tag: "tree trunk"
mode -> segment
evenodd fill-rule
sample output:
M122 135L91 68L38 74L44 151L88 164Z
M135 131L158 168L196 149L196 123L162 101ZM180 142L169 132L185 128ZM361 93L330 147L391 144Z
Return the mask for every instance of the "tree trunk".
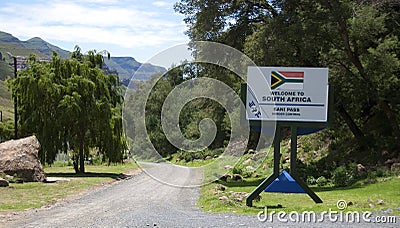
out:
M73 161L73 166L76 174L80 173L79 172L79 166L78 168L79 160L79 156L75 155L74 154Z
M84 172L85 174L85 169L84 162L85 164L84 153L84 140L85 134L83 129L78 136L79 138L79 169L79 173L83 174Z
M364 134L354 121L348 112L347 112L342 104L340 104L336 107L338 107L338 111L339 113L342 117L355 137L360 143L364 141L365 136Z
M80 164L79 171L81 174L85 173L84 162L85 164L84 153L84 142L83 138L80 139L79 152L79 158Z
M399 144L398 139L400 139L400 129L398 123L396 119L396 115L395 115L387 102L385 101L380 100L379 102L379 106L381 107L388 119L390 125L393 131L393 135L397 140L397 141Z

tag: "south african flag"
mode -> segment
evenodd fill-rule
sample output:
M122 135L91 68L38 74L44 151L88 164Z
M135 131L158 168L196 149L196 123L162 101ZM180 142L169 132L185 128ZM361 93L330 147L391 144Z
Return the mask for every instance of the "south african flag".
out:
M304 72L299 72L279 71L271 71L271 89L274 90L280 88L278 89L287 90L301 90L303 89L304 77Z

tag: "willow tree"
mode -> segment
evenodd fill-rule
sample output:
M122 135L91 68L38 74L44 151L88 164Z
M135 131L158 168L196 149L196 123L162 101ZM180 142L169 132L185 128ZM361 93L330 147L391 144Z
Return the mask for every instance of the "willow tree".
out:
M18 100L19 124L23 135L36 134L42 146L40 157L43 162L52 163L57 153L71 149L75 152L73 157L75 172L84 173L85 160L89 153L89 148L95 147L111 162L118 162L122 160L122 155L126 147L122 131L121 107L123 100L118 82L118 75L105 75L102 69L104 63L103 55L94 51L89 51L86 55L82 54L80 48L76 47L70 59L62 59L55 52L50 62L38 62L34 56L30 56L28 70L22 71L17 79L8 83Z

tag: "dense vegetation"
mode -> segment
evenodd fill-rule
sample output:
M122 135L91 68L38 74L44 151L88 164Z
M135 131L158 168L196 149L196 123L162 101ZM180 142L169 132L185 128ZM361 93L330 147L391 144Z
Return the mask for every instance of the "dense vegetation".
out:
M42 162L52 163L55 159L57 153L73 151L74 170L81 173L85 171L84 167L90 148L97 148L99 154L102 154L104 159L108 159L108 162L118 162L122 160L122 155L126 147L125 140L123 136L121 107L123 100L117 74L105 75L101 68L104 62L102 54L95 51L90 51L85 55L81 53L80 48L76 47L70 58L64 60L54 52L50 62L39 62L34 55L30 56L27 63L29 68L19 72L17 79L8 81L13 96L18 98L18 107L19 137L35 134L38 138L41 144L40 158Z
M245 53L261 66L329 67L329 82L335 89L335 120L332 129L324 131L311 144L325 143L322 147L327 148L324 154L318 164L309 164L313 172L318 172L322 169L334 169L331 165L353 162L369 165L383 165L387 160L400 157L400 96L398 92L400 88L400 43L399 39L400 5L396 0L375 1L352 0L331 1L323 0L283 0L261 1L227 0L208 1L204 0L182 0L175 5L175 10L184 15L188 29L187 33L192 41L202 40L219 42L235 48ZM175 68L159 81L153 89L146 106L146 113L146 125L151 141L160 154L166 157L177 151L163 135L159 117L163 101L169 92L179 83L199 77L213 77L225 83L239 93L241 80L231 72L217 67L201 64L185 64L179 68ZM217 137L209 149L213 150L225 146L229 136L230 124L225 111L218 104L207 99L197 99L188 104L180 115L181 130L186 137L194 139L199 137L197 127L199 120L205 117L210 117L215 121L218 131ZM249 146L257 144L258 134L252 131ZM140 142L134 142L134 151L143 151ZM196 45L192 49L196 53Z

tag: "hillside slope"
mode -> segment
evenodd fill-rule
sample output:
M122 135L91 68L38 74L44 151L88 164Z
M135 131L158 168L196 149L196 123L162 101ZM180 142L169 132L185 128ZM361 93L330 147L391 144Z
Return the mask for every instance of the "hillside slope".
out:
M35 37L23 42L22 42L25 47L31 49L37 50L47 56L52 56L52 51L54 51L58 53L62 58L67 58L70 56L70 52L62 49L47 42L38 37Z
M132 57L111 57L111 59L110 60L106 60L106 64L108 65L110 69L113 69L117 71L121 80L131 79L134 74L135 76L135 80L139 80L143 81L147 80L153 75L156 73L162 73L166 72L166 69L162 67L156 66L149 64L142 64L138 62ZM137 72L140 67L141 67L140 72Z

